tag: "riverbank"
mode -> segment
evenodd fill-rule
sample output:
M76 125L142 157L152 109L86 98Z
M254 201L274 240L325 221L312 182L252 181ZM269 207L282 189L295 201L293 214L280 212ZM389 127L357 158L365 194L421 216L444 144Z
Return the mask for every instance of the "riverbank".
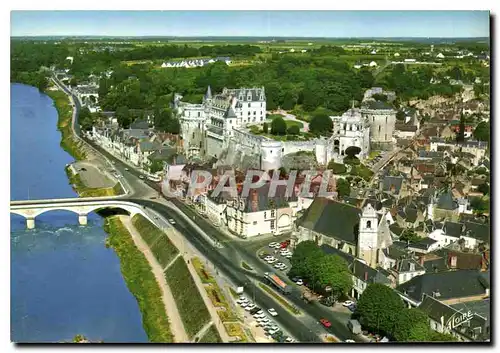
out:
M122 274L127 286L138 302L142 316L143 326L150 342L155 343L169 343L174 342L174 339L162 299L162 292L147 260L144 254L137 248L131 235L116 215L105 219L105 224L104 229L109 235L106 244L113 248L120 260L120 266Z
M84 144L76 139L73 133L72 125L73 113L73 107L67 94L59 89L56 85L51 87L57 87L57 90L49 88L44 91L54 101L54 105L58 113L58 122L57 126L62 135L60 144L62 148L78 161L90 159L90 155L85 151ZM103 188L90 188L82 181L78 174L73 172L67 166L66 173L71 184L80 197L90 197L117 196L126 193L118 181L113 187Z
M69 97L62 90L51 90L47 89L43 92L53 99L58 115L58 122L57 126L59 131L61 131L62 136L60 146L74 158L77 160L83 160L87 157L85 152L83 150L82 142L76 140L73 134L71 126L72 122L73 108L70 103Z
M71 166L67 166L65 169L67 175L70 183L75 191L78 193L79 197L92 197L115 196L124 194L123 188L121 187L120 183L116 183L113 187L105 188L89 188L80 178L79 174L75 173L73 168Z

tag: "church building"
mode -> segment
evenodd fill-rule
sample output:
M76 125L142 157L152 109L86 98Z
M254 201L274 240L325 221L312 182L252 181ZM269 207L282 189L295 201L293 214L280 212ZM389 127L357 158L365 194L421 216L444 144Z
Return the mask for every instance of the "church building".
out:
M325 244L360 259L374 269L382 260L382 250L392 245L392 238L385 212L377 212L370 203L361 209L326 198L317 197L296 224L296 230L292 233L291 246L294 247L302 241L313 241L320 246Z

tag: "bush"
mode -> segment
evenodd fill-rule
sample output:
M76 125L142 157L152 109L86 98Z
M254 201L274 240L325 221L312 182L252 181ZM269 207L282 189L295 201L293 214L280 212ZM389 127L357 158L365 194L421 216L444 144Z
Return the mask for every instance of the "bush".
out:
M276 135L286 135L287 130L287 126L286 123L282 117L277 117L273 119L271 123L271 134Z
M179 252L179 251L171 242L166 235L167 234L163 234L158 237L151 249L152 253L163 268L165 268L175 257Z
M193 338L211 319L209 312L202 298L183 258L179 257L165 272L165 278L170 288L186 331L189 337Z
M201 339L197 342L200 343L222 343L222 339L213 323Z
M166 235L146 218L140 214L136 214L132 219L132 223L146 243L151 247L155 243L156 239L164 235Z
M290 135L299 135L300 133L300 129L298 125L293 125L289 127L288 126L287 133Z
M328 165L328 169L333 170L331 171L335 174L342 174L346 173L346 168L344 164L337 163L333 160L331 160Z

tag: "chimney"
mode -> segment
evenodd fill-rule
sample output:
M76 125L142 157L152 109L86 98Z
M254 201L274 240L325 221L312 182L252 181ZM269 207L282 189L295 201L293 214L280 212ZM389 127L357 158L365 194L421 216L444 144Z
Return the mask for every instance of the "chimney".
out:
M258 209L258 195L257 190L253 189L252 188L251 197L251 207L253 212L256 212Z
M449 262L450 268L451 268L455 269L457 266L457 258L456 254L450 254L449 257Z
M365 270L364 277L364 281L367 282L368 278L368 274Z

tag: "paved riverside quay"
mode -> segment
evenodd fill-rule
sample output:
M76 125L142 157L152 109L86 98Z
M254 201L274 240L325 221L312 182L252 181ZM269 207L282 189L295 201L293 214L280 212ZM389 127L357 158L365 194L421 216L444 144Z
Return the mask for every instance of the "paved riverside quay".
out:
M121 173L126 184L130 187L129 194L122 196L121 200L135 203L153 210L162 216L176 221L174 228L178 230L195 249L204 255L207 260L216 268L217 272L236 286L244 286L246 295L250 298L254 298L257 305L267 308L275 308L279 315L273 319L300 342L310 342L319 343L324 342L320 337L328 333L333 334L341 340L352 339L359 342L367 342L352 334L347 328L345 318L341 317L330 308L325 307L318 303L307 304L301 297L300 288L293 286L293 291L287 298L289 302L300 310L304 314L297 317L282 307L255 283L264 282L264 273L271 270L268 265L261 262L252 248L253 241L243 241L231 239L179 200L175 199L165 199L160 193L160 184L138 178L142 173L132 168L127 164L88 140L82 139L114 163L113 167ZM76 112L81 108L78 99L59 82L60 86L69 94L73 96ZM321 326L317 320L324 317L331 322L332 326L327 329ZM246 261L256 272L252 274L240 267L241 261ZM75 133L80 134L79 126L74 119ZM222 247L214 246L215 241L223 245ZM150 200L158 196L158 200ZM212 240L207 239L207 234Z

